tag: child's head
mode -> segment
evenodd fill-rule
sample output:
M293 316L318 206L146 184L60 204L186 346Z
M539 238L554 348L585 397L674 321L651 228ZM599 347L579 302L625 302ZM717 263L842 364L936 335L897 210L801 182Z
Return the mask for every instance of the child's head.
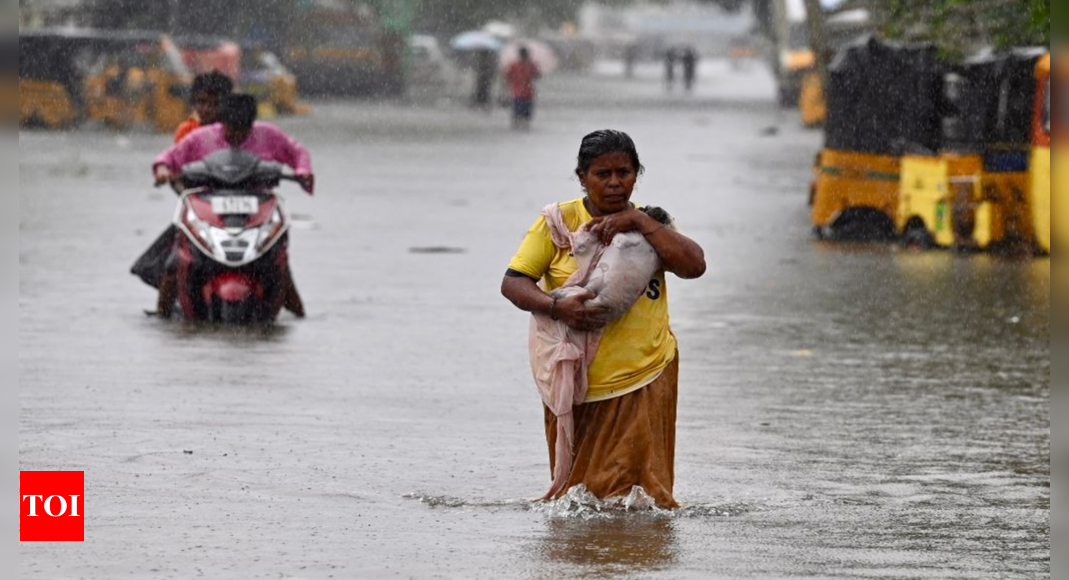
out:
M231 94L234 89L234 85L230 78L220 72L216 71L211 73L196 76L192 90L192 106L203 126L219 123L224 98Z

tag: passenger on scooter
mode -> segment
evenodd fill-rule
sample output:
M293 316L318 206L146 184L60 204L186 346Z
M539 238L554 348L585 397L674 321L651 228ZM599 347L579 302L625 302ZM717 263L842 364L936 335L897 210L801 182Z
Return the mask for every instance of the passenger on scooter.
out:
M221 123L198 129L157 157L154 166L156 185L174 184L185 165L201 160L218 151L230 148L241 149L268 161L279 162L292 168L298 181L307 193L313 194L315 181L309 153L303 146L273 125L256 121L258 108L256 99L249 95L236 94L226 97L222 108ZM158 313L162 317L170 317L177 294L177 278L173 268L167 267L160 277ZM285 296L285 308L301 318L305 315L303 304L292 278L291 271L287 268L281 273Z
M194 79L191 95L191 103L194 113L189 119L180 125L176 131L174 142L178 143L191 133L199 128L212 125L220 122L223 100L234 91L234 84L230 78L218 71L200 75Z

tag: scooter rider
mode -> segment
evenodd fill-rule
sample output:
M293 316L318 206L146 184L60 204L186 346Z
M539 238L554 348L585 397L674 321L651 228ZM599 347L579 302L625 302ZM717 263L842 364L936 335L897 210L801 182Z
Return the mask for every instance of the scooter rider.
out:
M282 163L292 168L298 181L307 193L313 194L315 181L309 153L304 147L275 126L257 121L257 101L251 95L235 94L224 99L220 124L199 128L156 158L153 166L156 185L174 184L185 165L202 160L213 153L229 148L241 149L266 160ZM167 268L160 277L159 315L166 318L171 315L178 291L177 276L172 268ZM281 274L285 299L284 307L299 317L305 316L303 304L297 291L290 270L286 267Z

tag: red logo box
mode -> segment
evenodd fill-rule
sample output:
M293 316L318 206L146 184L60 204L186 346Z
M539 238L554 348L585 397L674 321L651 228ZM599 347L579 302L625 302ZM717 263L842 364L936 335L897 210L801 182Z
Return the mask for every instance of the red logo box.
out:
M20 542L84 542L85 517L84 484L84 472L28 472L22 471L20 475Z

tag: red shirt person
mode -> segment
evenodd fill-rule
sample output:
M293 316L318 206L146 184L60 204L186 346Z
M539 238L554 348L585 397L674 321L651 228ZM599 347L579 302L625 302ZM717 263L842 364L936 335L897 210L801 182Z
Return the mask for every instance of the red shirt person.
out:
M535 82L541 78L541 72L537 65L531 58L529 48L521 47L519 51L519 60L510 65L505 73L505 79L508 83L513 101L513 127L518 128L525 128L529 126L533 116L536 93Z

